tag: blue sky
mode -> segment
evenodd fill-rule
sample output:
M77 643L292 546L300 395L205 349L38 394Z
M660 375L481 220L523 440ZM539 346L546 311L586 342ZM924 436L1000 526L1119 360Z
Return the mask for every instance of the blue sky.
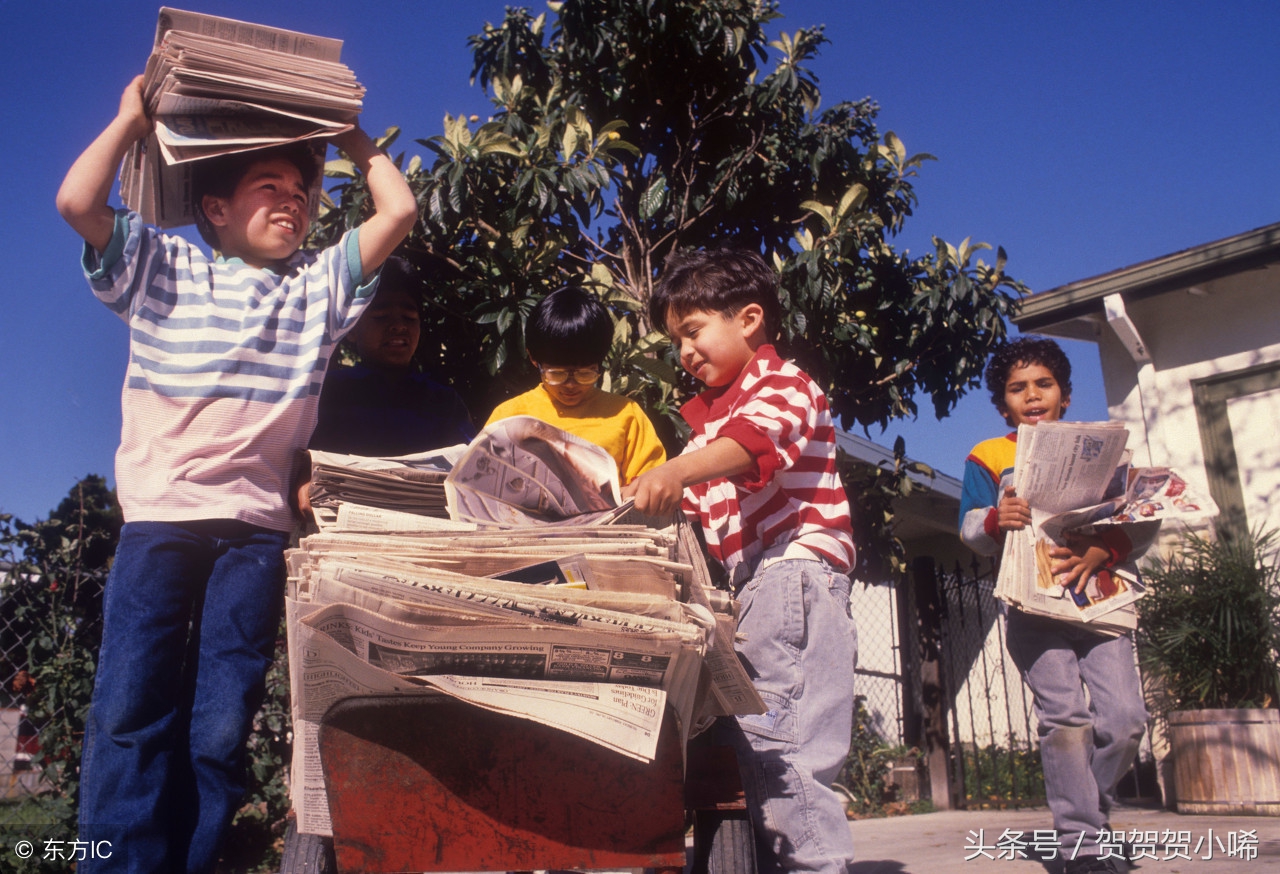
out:
M1280 29L1280 5L1264 0L1136 2L865 2L861 0L783 0L781 30L825 23L830 43L814 64L826 103L871 96L881 104L880 130L897 132L910 151L934 154L916 182L920 205L895 244L915 252L927 251L933 234L955 243L967 237L1005 247L1011 273L1038 292L1280 220L1280 55L1273 44ZM143 66L152 42L159 4L81 0L52 4L0 0L0 66L7 91L0 124L12 219L2 246L0 341L0 510L30 521L44 517L83 474L112 474L128 340L124 325L91 297L78 266L79 241L53 209L54 194L66 168L114 114L122 88ZM501 16L505 3L494 0L211 1L177 6L344 39L343 59L368 89L362 121L371 133L399 124L409 153L424 151L411 140L439 134L444 113L487 113L484 95L467 83L472 65L465 38ZM870 437L888 444L901 433L911 455L957 476L968 448L1001 428L984 393L974 392L942 423L929 413ZM1073 419L1106 418L1098 360L1093 345L1066 344L1076 371Z

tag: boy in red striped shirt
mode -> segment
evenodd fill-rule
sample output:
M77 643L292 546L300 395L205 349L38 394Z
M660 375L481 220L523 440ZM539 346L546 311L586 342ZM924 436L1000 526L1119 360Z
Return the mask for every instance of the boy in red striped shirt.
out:
M766 714L740 717L725 727L736 749L758 845L770 851L759 870L845 872L853 859L852 839L840 797L830 788L848 753L854 702L853 675L856 659L856 631L849 612L850 571L854 557L849 505L837 472L835 427L824 393L803 370L779 357L772 344L782 322L776 274L758 253L739 251L693 251L671 257L648 305L652 324L665 328L679 351L682 366L708 387L680 410L693 432L682 455L644 474L622 490L642 513L663 517L679 507L702 527L710 555L723 565L740 603L738 652L768 708Z

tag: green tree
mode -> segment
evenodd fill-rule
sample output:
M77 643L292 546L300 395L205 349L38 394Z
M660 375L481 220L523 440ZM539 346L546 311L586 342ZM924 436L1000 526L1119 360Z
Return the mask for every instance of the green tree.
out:
M935 251L918 258L894 250L893 241L917 203L912 181L929 154L910 154L896 135L876 129L877 104L866 99L823 108L817 80L806 67L827 41L820 26L768 35L780 17L778 0L566 0L540 16L515 7L471 39L473 74L495 107L489 120L446 117L444 133L419 142L435 155L431 164L399 157L421 204L421 220L405 251L430 287L421 357L425 365L459 389L477 415L534 381L522 347L524 318L537 298L561 284L578 283L596 290L614 310L618 333L604 388L637 398L667 426L663 436L677 449L680 425L673 409L696 385L678 369L666 339L648 323L645 305L665 258L680 248L731 244L760 250L778 266L787 317L779 346L821 383L843 428L866 427L916 415L921 397L941 419L979 379L988 350L1006 335L1005 318L1026 287L1005 273L1006 254L998 250L992 265L978 258L985 243L935 241ZM328 239L361 218L368 194L344 163L331 168L342 180L319 235Z

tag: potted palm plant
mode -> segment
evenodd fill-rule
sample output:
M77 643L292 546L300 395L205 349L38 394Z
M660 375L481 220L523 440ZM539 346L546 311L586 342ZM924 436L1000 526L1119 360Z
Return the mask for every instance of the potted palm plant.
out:
M1221 527L1213 537L1187 532L1173 552L1152 562L1145 571L1149 592L1137 602L1139 617L1137 641L1150 703L1166 727L1173 758L1172 795L1180 813L1258 814L1280 815L1280 609L1280 570L1276 567L1276 532L1237 534Z

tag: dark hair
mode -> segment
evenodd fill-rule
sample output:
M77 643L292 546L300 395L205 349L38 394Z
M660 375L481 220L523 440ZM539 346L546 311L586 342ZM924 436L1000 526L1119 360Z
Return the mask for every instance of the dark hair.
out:
M607 309L597 296L582 288L567 286L551 292L533 308L525 328L525 344L528 354L538 363L579 367L601 364L613 345L614 323Z
M775 340L781 327L782 313L778 292L778 276L759 253L747 250L720 249L716 250L687 250L669 256L649 302L649 316L654 327L666 330L669 316L679 317L695 311L707 311L732 316L751 303L760 305L764 314L764 335L767 342Z
M422 281L405 258L393 255L387 257L381 267L377 286L373 299L370 303L371 307L377 305L379 297L395 293L402 293L410 297L416 305L420 305L423 297Z
M191 193L196 227L202 239L210 246L216 248L220 245L216 230L203 211L203 198L208 195L229 199L252 167L261 162L282 159L294 165L300 173L304 189L310 191L319 175L318 156L311 146L304 143L293 143L286 145L225 155L193 162L191 172Z
M1054 340L1036 336L1025 336L1012 341L1001 344L992 354L985 371L985 381L993 402L999 409L1004 407L1005 388L1011 371L1017 366L1039 365L1048 369L1058 383L1063 399L1071 395L1071 365L1063 350Z

